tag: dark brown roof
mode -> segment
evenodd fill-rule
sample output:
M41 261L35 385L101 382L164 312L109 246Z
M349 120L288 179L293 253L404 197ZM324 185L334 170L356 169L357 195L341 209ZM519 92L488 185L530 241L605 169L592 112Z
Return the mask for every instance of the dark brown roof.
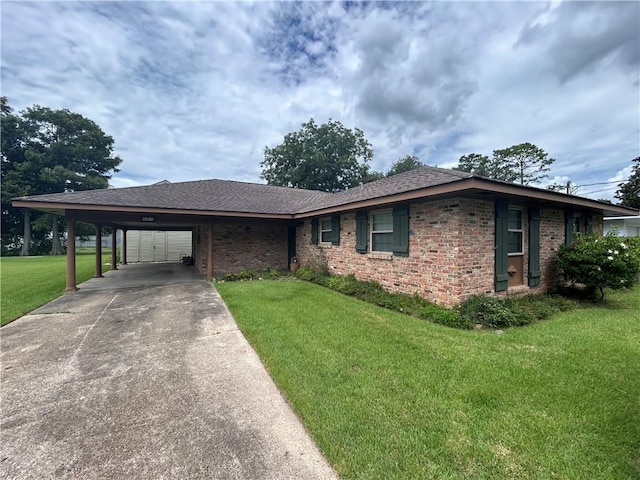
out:
M381 198L441 185L473 177L470 173L428 166L424 166L416 169L388 177L340 192L320 199L314 205L310 205L308 209L302 210L296 213L303 213L320 209L350 204L366 200Z
M416 169L333 194L317 191L224 180L208 180L174 183L164 183L145 186L32 196L15 199L13 205L51 211L74 210L131 211L135 209L182 214L226 215L284 218L304 217L403 201L409 201L441 194L471 195L479 193L515 197L552 204L596 210L608 215L635 215L636 211L580 197L489 179L464 172L427 166Z
M294 214L318 203L333 195L324 192L241 182L215 179L174 183L163 183L145 186L63 193L23 197L18 200L42 203L60 203L72 205L91 205L107 207L133 207L204 211L219 211L264 214Z

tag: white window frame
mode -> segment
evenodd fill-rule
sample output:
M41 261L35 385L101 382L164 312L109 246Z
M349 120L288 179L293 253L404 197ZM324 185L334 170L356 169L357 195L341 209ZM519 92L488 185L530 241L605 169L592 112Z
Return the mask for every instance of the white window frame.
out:
M389 233L393 234L393 209L383 209L379 210L371 211L369 217L370 217L369 232L369 244L371 249L371 253L381 253L385 254L394 252L391 250L388 251L384 250L373 250L373 246L374 244L373 239L373 235L376 234ZM391 230L384 230L374 231L374 216L378 214L383 214L385 213L389 213L391 217L391 223L392 227Z
M319 243L325 244L329 244L333 243L331 241L327 241L323 239L323 234L326 233L330 233L333 231L332 226L333 226L332 221L332 217L323 217L319 219L318 232L319 230ZM329 223L329 229L323 229L323 222L325 222L326 221L330 222Z
M521 229L514 229L508 228L508 233L512 232L521 233L520 239L521 237L520 247L521 247L519 252L514 252L508 253L508 256L524 256L524 209L521 207L513 206L509 206L509 212L514 211L521 211ZM507 250L508 248L508 241L507 243Z

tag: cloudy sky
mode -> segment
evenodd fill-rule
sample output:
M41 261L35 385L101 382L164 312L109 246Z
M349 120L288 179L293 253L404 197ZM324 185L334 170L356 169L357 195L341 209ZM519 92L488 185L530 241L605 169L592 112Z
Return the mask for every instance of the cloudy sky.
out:
M611 197L618 181L628 178L632 159L640 155L640 2L348 2L11 2L1 2L1 91L17 111L34 104L78 112L98 123L115 140L116 152L124 161L111 183L117 187L171 181L217 178L259 182L265 146L273 147L311 118L322 124L330 118L363 130L374 149L373 169L384 171L403 155L416 154L425 164L452 167L461 155L474 152L490 155L493 150L524 142L535 143L556 159L551 171L553 179L583 185L577 193L596 198Z

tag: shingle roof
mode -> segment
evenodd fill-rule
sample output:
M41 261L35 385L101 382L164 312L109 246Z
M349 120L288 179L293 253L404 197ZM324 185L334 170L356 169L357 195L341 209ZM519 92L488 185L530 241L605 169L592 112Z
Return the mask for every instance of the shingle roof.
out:
M122 207L158 208L184 210L237 212L262 214L293 214L319 202L332 195L324 192L214 179L208 180L158 184L145 186L40 195L20 198L33 202Z
M388 177L356 187L319 199L317 203L310 205L308 209L297 212L303 213L319 209L345 205L356 202L393 195L445 184L473 177L471 173L428 166L424 166L416 169Z
M386 202L384 198L416 191L414 198L430 195L418 191L469 180L481 182L480 188L487 191L507 193L530 198L542 198L555 203L601 209L610 215L638 213L632 210L579 197L557 193L533 187L522 186L490 179L464 172L427 166L416 169L359 186L342 192L334 193L216 179L175 183L163 183L146 186L41 195L17 199L18 206L34 208L50 209L52 204L61 209L73 209L76 204L79 209L89 210L93 207L105 210L157 209L212 214L220 213L265 216L283 216L312 215L314 211L346 209L352 204L356 208L358 202L370 203L379 199L381 204ZM466 187L460 184L460 188L470 188L468 182ZM452 191L458 187L451 185Z
M318 191L216 179L175 183L162 183L145 186L40 195L20 198L34 202L127 207L160 208L185 210L237 212L263 214L296 214L324 208L348 204L357 201L382 197L450 182L473 176L469 173L424 166L414 170L389 177L341 192L332 194Z

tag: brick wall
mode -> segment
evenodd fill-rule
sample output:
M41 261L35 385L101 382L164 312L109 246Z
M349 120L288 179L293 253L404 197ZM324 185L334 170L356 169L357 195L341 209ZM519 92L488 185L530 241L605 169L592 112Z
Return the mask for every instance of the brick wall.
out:
M214 277L227 273L250 269L260 270L267 268L284 269L288 268L287 247L287 226L283 224L256 224L238 223L236 224L214 224L213 229L213 267ZM195 230L196 244L194 252L195 265L202 273L206 273L207 267L207 252L208 230L207 225L198 225Z
M302 266L327 266L332 274L355 274L356 278L363 280L375 280L389 290L409 294L417 293L430 300L446 306L451 306L474 294L494 294L494 202L466 199L453 199L410 204L409 239L409 257L397 257L390 254L360 254L355 251L355 212L341 214L340 245L321 244L311 245L311 222L308 218L297 229L297 254ZM542 209L540 231L542 279L539 287L530 289L527 285L528 261L528 222L523 222L524 233L524 285L511 288L503 294L537 292L546 289L555 278L552 266L555 259L558 246L564 242L564 210ZM602 231L602 218L594 218L594 231ZM528 218L526 207L523 212L523 219Z

